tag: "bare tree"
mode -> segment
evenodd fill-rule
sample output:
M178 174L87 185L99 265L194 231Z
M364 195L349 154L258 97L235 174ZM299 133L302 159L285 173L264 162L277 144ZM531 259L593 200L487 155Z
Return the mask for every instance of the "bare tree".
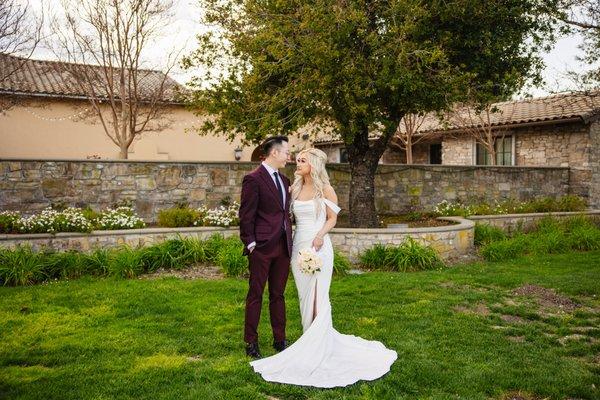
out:
M173 98L177 84L167 76L174 67L181 50L174 49L163 57L165 61L161 72L142 68L144 54L163 33L166 26L171 21L173 2L169 0L62 0L62 16L53 16L52 23L58 45L57 55L69 59L68 71L82 92L89 100L94 116L98 118L106 134L120 149L119 158L126 160L131 143L144 132L161 130L166 127L163 117L167 110L167 105Z
M0 0L0 54L20 56L17 62L6 64L4 68L0 70L0 81L3 81L9 77L21 68L23 64L33 53L42 40L43 16L43 12L38 16L34 15L28 2L23 4L15 0Z
M450 127L456 128L473 138L485 148L490 158L490 165L497 165L497 153L495 144L497 139L503 140L507 131L497 124L501 119L507 121L512 116L504 114L507 111L512 114L514 107L510 107L510 103L504 109L500 109L497 102L493 104L489 103L484 105L466 104L459 104L446 114L444 124Z
M406 114L402 119L398 127L396 134L390 144L393 146L405 151L406 155L406 164L413 164L413 146L430 137L431 135L427 133L417 133L427 118L427 114Z

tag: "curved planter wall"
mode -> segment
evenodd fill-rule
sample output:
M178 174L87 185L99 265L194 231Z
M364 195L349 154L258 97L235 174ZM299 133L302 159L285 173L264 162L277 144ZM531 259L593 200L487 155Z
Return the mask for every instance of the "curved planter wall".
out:
M0 235L0 247L13 247L20 244L28 244L37 250L44 248L59 250L74 250L87 251L99 247L116 247L123 244L127 244L131 246L146 246L169 239L180 237L193 237L203 240L215 233L221 233L226 236L238 235L238 227L230 228L206 227L192 227L190 228L155 228L107 231L94 231L88 234L78 233L38 234L26 234ZM392 244L399 244L409 236L425 244L430 244L445 258L468 253L473 245L473 222L459 217L448 217L443 219L458 223L449 226L426 228L383 229L370 229L336 228L329 233L335 248L348 256L351 260L355 260L358 254L377 243Z
M348 256L353 262L360 253L378 243L387 244L400 244L409 236L426 245L430 245L444 258L455 257L469 253L474 245L474 222L460 217L442 217L438 219L455 222L456 224L441 227L419 228L381 229L339 228L333 229L330 235L335 248Z

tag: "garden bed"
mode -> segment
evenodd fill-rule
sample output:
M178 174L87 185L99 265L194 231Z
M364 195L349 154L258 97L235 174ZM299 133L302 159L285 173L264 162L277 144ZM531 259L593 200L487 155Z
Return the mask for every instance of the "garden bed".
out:
M451 220L439 219L439 216L433 213L408 213L410 214L392 215L383 214L379 216L380 220L380 228L392 228L397 224L405 225L404 228L417 228L436 227L453 225L457 223ZM336 227L339 228L351 228L347 214L338 216Z

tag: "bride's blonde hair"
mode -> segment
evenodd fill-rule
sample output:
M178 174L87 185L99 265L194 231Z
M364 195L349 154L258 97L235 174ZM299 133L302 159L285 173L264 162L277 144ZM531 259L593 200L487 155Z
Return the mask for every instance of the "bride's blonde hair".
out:
M325 186L330 185L329 177L325 167L327 160L327 154L321 150L316 148L310 148L302 150L298 153L297 158L303 155L307 157L309 165L311 166L311 171L310 173L315 191L314 199L317 212L316 213L317 217L319 215L321 208L319 203L319 199L323 198L323 191ZM303 176L296 172L295 173L295 179L291 187L292 200L297 199L302 189L304 182Z

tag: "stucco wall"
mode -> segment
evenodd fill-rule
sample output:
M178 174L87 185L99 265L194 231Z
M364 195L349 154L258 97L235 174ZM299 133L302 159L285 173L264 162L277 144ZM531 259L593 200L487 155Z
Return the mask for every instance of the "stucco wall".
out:
M0 115L0 158L73 159L84 159L91 156L98 156L102 159L118 159L119 149L107 136L100 123L89 110L89 102L80 101L27 99L19 101L16 105ZM170 106L160 120L162 125L167 124L166 129L156 132L148 132L143 134L131 144L129 155L130 160L148 160L235 161L234 150L240 142L229 143L223 137L201 136L193 131L194 126L199 126L202 119L181 106ZM242 153L242 161L249 161L256 146L245 146ZM304 146L305 142L293 136L289 138L291 145Z

